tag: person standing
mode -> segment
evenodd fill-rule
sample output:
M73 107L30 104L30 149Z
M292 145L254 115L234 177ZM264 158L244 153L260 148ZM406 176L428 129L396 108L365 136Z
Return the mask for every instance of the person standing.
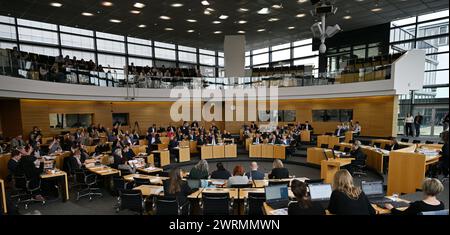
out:
M423 117L420 112L419 112L415 118L414 119L414 125L416 136L417 137L421 136L420 135L420 129L423 121Z
M414 120L413 116L410 114L409 113L405 119L405 135L408 136L414 137L412 126L413 126Z

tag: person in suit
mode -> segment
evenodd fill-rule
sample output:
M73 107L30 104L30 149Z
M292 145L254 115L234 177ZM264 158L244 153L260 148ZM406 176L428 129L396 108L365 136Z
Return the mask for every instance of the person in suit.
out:
M353 127L352 131L354 132L354 136L358 137L360 135L361 131L361 126L359 122L357 120L355 124Z
M26 178L29 182L29 187L31 188L35 188L39 186L40 182L40 175L42 175L44 163L32 156L23 155L20 160L18 165L17 168L16 174L21 175L25 175ZM40 201L45 201L44 197L39 193L35 195L33 195L35 200Z
M366 156L363 152L361 148L361 142L357 140L353 142L351 151L350 152L351 158L354 158L349 165L342 167L352 173L357 169L357 166L362 166L366 165Z
M448 178L449 174L449 131L443 131L445 132L441 133L441 138L444 143L444 144L440 152L441 156L442 156L441 161L440 167L445 178Z
M213 171L211 174L211 179L221 179L225 180L231 177L231 173L225 169L222 163L220 162L216 164L217 170Z
M227 184L228 187L232 187L234 185L244 185L249 184L249 180L247 176L243 174L245 174L244 167L241 165L236 165L233 171L233 176L229 177Z
M136 156L136 155L132 149L131 148L129 144L127 145L123 148L123 153L122 153L124 157L125 157L127 161L133 160Z
M214 145L218 144L217 136L212 132L211 134L210 132L210 134L207 141L208 143L209 144Z
M203 134L201 134L197 139L197 146L201 146L206 144L205 139Z
M261 137L260 133L257 133L255 137L253 138L252 143L255 144L262 144L263 142L262 138Z
M270 174L269 175L269 179L282 179L289 178L289 172L287 168L285 168L281 160L279 159L275 159L273 163L273 168Z
M313 129L313 128L307 120L304 125L303 123L302 127L301 125L301 130L307 130L312 131Z
M258 130L258 126L254 123L256 122L251 122L250 127L251 130Z
M250 167L251 170L245 174L250 180L263 180L265 176L263 172L258 171L258 166L257 162L251 162Z
M81 153L79 149L78 149L74 151L68 159L68 164L71 170L78 170L82 168L83 166L83 164L81 160Z
M291 202L288 207L288 215L326 215L325 210L320 203L312 202L309 196L307 184L298 180L293 180L291 183L291 190L296 198L296 202Z
M23 141L23 137L22 134L20 134L18 135L10 141L11 150L12 149L17 149L21 147L25 147L26 144L24 140Z
M375 211L371 204L369 200L362 190L354 185L352 176L347 170L343 169L336 172L336 173L333 179L332 188L333 186L333 191L331 195L329 204L328 209L330 213L338 215L375 215Z
M147 132L151 134L154 133L155 135L157 131L156 124L154 124L150 127L149 127Z
M202 159L192 168L189 175L189 179L208 179L209 175L209 168L208 163L206 160Z
M335 136L340 137L345 135L345 131L342 126L343 125L338 125L334 133Z
M395 208L390 204L385 204L385 208L391 210L391 213L395 215L417 215L422 212L437 211L444 210L445 206L443 202L437 199L437 195L439 195L444 189L444 187L440 180L433 178L425 179L422 185L422 190L424 195L423 200L412 202L407 209L403 210L399 210Z
M164 195L168 197L175 197L177 200L179 205L181 205L185 204L188 200L187 196L188 196L193 192L191 188L189 186L186 181L183 180L182 176L182 172L180 168L175 168L170 171L169 175L169 179L164 181L163 184L164 191Z
M9 182L12 178L12 176L16 174L22 154L18 150L14 149L11 153L11 157L8 162L7 166L8 170L8 174L7 179Z
M199 126L198 122L197 121L193 121L191 124L191 128L198 128Z

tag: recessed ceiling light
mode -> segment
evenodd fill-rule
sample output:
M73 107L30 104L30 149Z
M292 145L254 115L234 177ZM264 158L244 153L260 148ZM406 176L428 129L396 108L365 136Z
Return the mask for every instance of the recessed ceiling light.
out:
M93 16L94 14L87 12L83 12L82 15L85 16Z
M173 31L175 29L171 28L165 28L166 31Z
M241 31L236 32L240 34L245 34L245 31L239 30Z
M238 11L241 12L247 12L250 10L246 8L239 8Z
M158 18L165 20L169 20L172 19L168 16L161 16Z
M348 15L347 15L342 18L348 20L352 18L352 16Z
M120 23L123 21L116 19L110 19L109 21L113 23Z
M258 29L257 32L263 32L267 29Z
M245 20L242 20L238 21L238 24L246 24L248 22Z
M272 5L272 8L276 9L280 9L284 7L280 4L274 4L276 5Z
M207 6L211 4L206 0L204 0L200 3L204 6Z
M192 23L194 23L198 21L194 19L193 19L188 19L185 21Z
M270 22L274 22L279 20L279 18L271 18L267 20Z
M192 33L196 31L194 30L190 29L192 30L187 30L188 33Z
M296 28L293 26L288 27L289 30L292 30Z
M221 31L215 31L214 34L221 34L223 32Z
M142 3L136 2L133 6L137 8L144 8L146 5Z
M211 23L216 24L220 24L222 22L220 21L214 21Z
M269 8L263 8L261 9L256 13L261 14L269 14L270 12Z
M205 10L212 12L216 10L212 8L206 8Z
M142 12L138 10L131 10L130 13L135 14L139 14Z
M211 15L211 12L207 10L205 10L204 13L206 15Z
M54 7L61 7L64 5L58 2L53 2L49 4Z
M144 24L142 24L137 26L140 28L144 28L148 27Z
M309 1L307 0L299 0L296 2L301 3L303 3Z
M103 0L102 5L108 7L113 6L113 3L108 1L104 1Z
M302 13L300 13L296 15L297 18L301 18L306 16L306 14Z
M228 19L229 16L225 15L221 15L220 17L219 15L219 19L226 20L224 19Z
M180 3L174 3L170 5L173 7L181 7L185 5L181 3Z
M382 11L382 8L374 8L370 10L373 12L377 12Z

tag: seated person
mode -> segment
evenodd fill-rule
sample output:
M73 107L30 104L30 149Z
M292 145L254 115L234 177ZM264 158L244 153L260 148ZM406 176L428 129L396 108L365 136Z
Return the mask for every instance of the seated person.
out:
M52 142L49 147L49 150L48 154L52 154L56 152L62 151L62 149L60 143L60 139L55 137L54 137Z
M374 215L375 211L364 192L358 187L354 186L353 182L353 178L347 170L343 169L338 171L335 175L332 183L333 191L331 195L329 204L328 209L330 213L338 215Z
M229 178L227 183L228 187L232 187L234 185L245 185L249 184L249 180L247 176L244 175L245 173L244 167L240 165L236 165L233 171L233 176Z
M402 211L395 208L390 204L385 204L385 208L391 210L391 213L395 215L417 215L422 212L435 211L444 210L445 206L443 202L438 200L436 197L439 194L444 190L444 185L437 179L433 178L425 179L422 185L422 188L424 196L423 200L411 203L407 209Z
M208 179L209 175L209 168L208 164L206 160L202 159L192 168L189 175L189 179Z
M281 160L279 159L275 159L273 163L273 168L270 174L269 175L269 179L282 179L289 178L289 172L287 168L284 168L284 166Z
M252 139L252 143L255 144L262 144L263 142L263 141L260 134L258 132L255 137Z
M43 169L44 163L34 157L27 155L23 155L21 158L17 167L16 174L19 175L25 175L26 178L29 182L29 187L32 188L38 187L40 183L40 176L43 172ZM35 195L33 195L35 199L36 200L41 201L45 201L44 197L39 192Z
M211 179L221 179L225 180L231 177L231 176L230 172L226 170L221 162L220 162L216 164L217 170L213 171L211 175Z
M312 202L308 194L308 188L307 184L298 180L293 180L291 183L291 189L296 198L297 202L291 202L288 207L288 215L326 215L325 210L320 203Z
M169 179L164 181L163 183L164 189L164 195L168 197L176 197L177 201L181 205L188 201L187 196L191 194L192 190L189 186L186 181L183 180L182 175L181 169L177 168L173 168L175 169L172 169L169 175Z
M392 146L390 150L390 151L397 150L401 149L401 147L399 143L397 138L393 137L392 138Z
M310 122L306 121L305 124L301 125L301 130L307 130L312 131L313 129L313 127L308 123Z
M133 160L136 156L136 155L132 149L131 150L130 144L127 144L124 148L122 152L123 156L128 160L126 161Z
M11 151L11 157L8 162L8 165L7 165L9 176L8 174L7 179L8 181L12 179L12 176L16 174L19 163L20 160L22 156L21 152L15 149Z
M366 156L362 151L361 146L361 142L357 140L352 144L352 148L350 152L350 158L354 158L354 160L352 160L350 165L344 166L343 168L347 169L352 173L359 166L365 166L366 164Z
M250 167L251 171L246 173L245 175L251 180L263 180L265 176L264 173L258 171L258 164L256 162L252 162L250 165Z
M361 132L361 126L359 122L357 121L354 126L353 128L354 136L359 136Z
M342 137L345 136L345 130L342 125L338 125L336 131L335 129L334 135L338 137Z
M83 164L81 160L81 151L78 149L77 148L68 159L68 164L70 168L72 171L76 170L80 170L82 168Z

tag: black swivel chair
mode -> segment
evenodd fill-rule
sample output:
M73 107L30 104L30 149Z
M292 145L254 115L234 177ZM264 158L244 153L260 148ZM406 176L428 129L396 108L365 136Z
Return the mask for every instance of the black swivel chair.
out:
M419 140L413 140L412 143L415 144L420 144L422 142Z
M263 209L262 211L263 204L266 200L265 195L264 193L253 192L249 192L246 200L244 203L247 216L248 215L263 215Z
M406 138L402 138L401 141L402 142L408 143L409 141L410 140Z
M28 209L28 207L31 203L36 202L41 202L43 206L45 203L45 199L44 201L40 201L33 198L40 190L41 181L36 182L32 182L29 180L23 175L17 175L13 176L14 186L17 191L17 205L22 204L24 204L25 209Z
M119 191L119 202L118 206L116 210L117 213L122 210L128 209L129 210L137 212L141 215L145 212L145 200L142 195L142 192L139 190L123 190Z
M237 184L231 185L228 187L233 188L237 188L238 190L238 195L240 195L241 190L244 188L251 188L253 187L253 183L250 183L246 184ZM238 203L238 213L240 216L241 209L241 205L242 204Z
M350 153L351 152L351 148L349 147L344 147L344 152L346 153Z
M92 200L92 196L98 196L103 197L103 194L101 193L99 188L94 187L97 183L97 175L93 174L89 174L89 175L83 170L76 170L75 173L75 178L77 183L81 188L77 193L77 201L81 198L85 197L89 197L89 200Z
M335 145L334 147L333 145L333 150L336 151L340 151L340 146L339 145Z
M151 185L151 183L149 179L139 178L134 177L133 180L134 178L134 186L137 187L143 185Z
M384 150L391 151L393 146L389 144L385 144L384 149Z
M354 176L361 177L363 176L367 176L366 169L367 171L367 164L366 166L367 157L364 153L364 160L362 162L354 163L352 161L352 165L354 168L352 174Z
M156 213L156 215L189 215L190 213L190 205L189 201L187 201L182 204L179 203L176 197L159 196L155 196L153 208Z
M434 144L434 142L432 141L425 141L425 144Z
M204 193L206 192L202 193L202 198L201 202L200 207L201 209L202 207L203 215L230 215L232 211L233 205L233 199L231 199L229 193Z
M326 148L327 149L328 148L328 144L321 144L321 148Z

